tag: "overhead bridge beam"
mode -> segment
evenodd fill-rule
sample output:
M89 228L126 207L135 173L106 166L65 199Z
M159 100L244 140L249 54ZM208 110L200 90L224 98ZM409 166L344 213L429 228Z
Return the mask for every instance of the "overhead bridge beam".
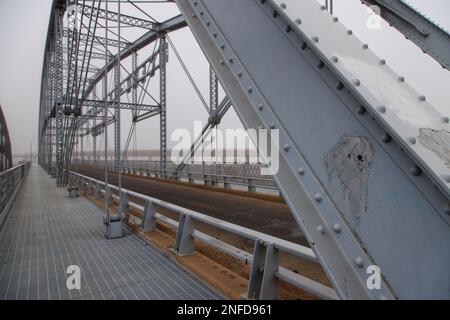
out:
M132 103L120 102L120 109L129 110L148 111L152 111L159 110L159 106L158 105L136 104ZM91 107L99 109L105 108L105 101L99 100L84 100L82 104L83 107ZM107 103L107 108L111 108L115 109L119 106L117 101L111 101Z
M103 19L107 18L109 22L119 22L123 25L127 25L146 29L151 30L155 30L157 27L157 23L143 19L138 18L126 15L122 13L120 15L116 12L111 11L109 10L107 11L103 9L97 9L97 8L85 5L79 5L80 10L82 10L82 14L88 17L96 17L98 11L98 18Z
M107 43L109 48L109 46L115 47L119 47L119 41L115 39L110 39L112 38L107 39L103 37L95 35L83 33L77 33L78 39L80 43L91 43L93 38L93 44L94 46L99 45L103 47L105 47ZM125 48L130 47L131 43L122 39L121 38L120 45L121 48ZM64 32L64 37L67 37L67 29L65 29ZM103 56L104 58L104 53Z
M449 32L445 30L424 16L404 2L399 0L362 0L366 5L378 7L382 18L404 35L406 38L410 40L439 63L448 70L450 70L450 36Z
M340 297L345 299L450 298L447 281L450 277L449 227L450 217L448 186L441 178L450 172L440 157L439 145L431 142L448 132L448 119L441 115L388 66L314 0L226 0L175 0L223 86L245 128L279 130L279 170L275 170L275 178L284 198ZM375 289L370 286L370 276L375 273L381 286ZM419 131L415 126L421 124L430 129Z

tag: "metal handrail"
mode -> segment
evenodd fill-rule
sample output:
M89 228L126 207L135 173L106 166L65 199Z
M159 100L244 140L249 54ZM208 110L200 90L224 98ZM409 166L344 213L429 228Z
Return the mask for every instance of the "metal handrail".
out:
M91 189L104 187L98 191L105 196L109 196L119 201L121 208L124 204L121 202L126 198L126 205L129 207L145 213L145 207L129 200L129 198L137 199L169 210L181 216L179 221L174 220L159 213L155 212L154 220L163 222L177 230L177 235L182 232L183 225L180 221L183 216L202 223L253 241L263 243L268 249L269 245L278 250L312 262L319 263L312 249L241 226L218 219L159 199L122 188L120 195L112 194L112 191L119 192L119 187L112 185L107 185L102 181L71 171L70 173L72 178L83 187L87 186ZM291 284L323 299L338 299L335 290L315 281L295 273L283 267L279 266L272 276L279 280L285 281ZM208 244L224 253L254 264L254 254L249 253L195 229L190 232L189 237ZM252 270L256 268L253 264ZM109 189L111 193L105 190Z
M29 170L31 163L29 162L24 162L12 168L0 172L0 228L4 221L6 217L23 182Z

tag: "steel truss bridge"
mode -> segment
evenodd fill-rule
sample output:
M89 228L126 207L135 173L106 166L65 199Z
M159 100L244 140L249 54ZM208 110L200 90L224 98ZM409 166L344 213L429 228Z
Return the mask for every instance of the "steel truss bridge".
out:
M85 182L86 177L74 177L70 171L76 143L80 137L93 136L94 160L99 158L98 139L108 136L108 127L114 127L114 168L122 171L125 146L121 146L121 110L132 112L133 124L154 117L159 117L160 141L160 170L165 176L167 161L167 67L170 51L183 66L209 115L209 121L191 148L194 152L232 106L245 128L279 129L280 138L280 169L274 176L278 187L335 290L337 297L345 299L369 299L450 298L450 189L449 116L441 113L380 57L342 25L334 15L328 0L324 6L313 0L184 0L166 1L167 6L177 6L180 13L160 22L132 1L54 0L48 31L42 75L39 127L39 165L56 177L58 187L67 185L69 178ZM379 6L382 17L446 69L450 66L450 35L416 10L397 0L364 0L365 4ZM210 102L204 99L170 39L170 34L182 28L190 28L210 65ZM259 297L269 297L273 284L268 274L276 272L274 247L257 241L254 256L259 270L253 269L250 284L252 292L262 292ZM382 274L380 289L372 290L367 286L368 266L379 266ZM155 98L147 89L151 81L158 83L159 91ZM189 160L190 153L170 177L174 177ZM219 102L219 86L225 90L226 98ZM125 7L134 9L136 16L124 14ZM137 39L128 39L129 30L136 30ZM182 228L189 228L190 222L183 215ZM193 219L208 219L194 215Z

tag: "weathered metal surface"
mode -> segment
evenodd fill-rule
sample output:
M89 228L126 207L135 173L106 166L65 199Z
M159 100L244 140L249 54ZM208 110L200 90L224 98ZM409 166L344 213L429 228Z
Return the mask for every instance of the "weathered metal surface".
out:
M412 144L412 137L417 141L420 128L445 128L444 118L407 84L401 82L383 60L378 58L314 1L231 1L208 0L191 2L179 0L177 4L217 74L244 125L250 128L266 127L280 129L280 169L276 176L281 191L339 294L343 298L449 298L448 282L441 280L449 278L449 218L446 214L446 182L441 178L443 161L429 151L419 150L419 143ZM382 290L370 290L366 284L368 278L367 269L370 265L380 265L382 274ZM356 147L349 160L335 161L338 153ZM428 175L418 174L417 165ZM432 186L439 183L441 193ZM394 139L387 139L386 129ZM301 10L290 12L293 7ZM231 11L234 15L222 15Z

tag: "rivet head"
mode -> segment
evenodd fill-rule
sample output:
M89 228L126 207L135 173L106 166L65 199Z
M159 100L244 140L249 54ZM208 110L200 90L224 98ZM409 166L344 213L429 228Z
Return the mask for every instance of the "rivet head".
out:
M415 137L411 137L407 139L410 144L415 145L417 141L417 139Z
M444 206L444 212L448 215L450 216L450 203Z
M442 123L449 123L450 121L449 117L444 117L440 120L442 120Z
M325 66L324 62L323 61L319 61L319 63L317 65L318 68L321 69Z
M231 57L230 56L229 61L230 63L234 63L234 59Z
M419 101L423 101L422 102L426 101L426 97L423 95L422 95L418 97Z
M354 81L353 79L353 84L356 86L360 86L361 83L359 79L355 79Z
M251 87L250 87L247 89L248 93L252 93L253 92L253 88Z
M237 76L241 78L243 74L243 73L244 72L240 71L237 73L239 75Z
M386 64L386 60L382 59L379 61L380 66L381 65L385 65Z
M366 112L366 108L363 106L359 106L358 110L358 114L360 115L364 115Z
M334 224L333 228L334 232L339 233L337 234L341 233L342 229L341 225L339 223L335 223L337 224Z
M319 38L317 37L313 37L312 40L314 43L318 43L319 42Z
M337 82L335 86L337 90L342 90L344 88L344 84L340 81L338 82Z
M303 176L305 173L305 169L302 167L301 166L298 170L298 173Z
M379 108L378 106L378 110L381 114L385 114L387 110L385 106L380 106Z
M289 144L285 144L283 148L286 152L289 152L291 148Z
M348 30L347 33L348 35L352 35L353 33L353 31L352 30Z
M217 37L217 33L215 33L217 32L213 33L213 37L216 38Z
M316 229L319 234L325 234L325 230L323 226L317 226Z
M222 65L226 64L224 63L226 62L222 59L218 62Z
M333 17L333 22L338 22L339 21L338 17Z
M405 82L405 78L403 76L399 76L401 77L398 77L398 82L402 83Z
M276 126L273 122L270 126L271 129L276 129Z
M287 7L285 3L281 3L280 6L282 9L286 9Z
M364 262L362 258L360 257L356 257L354 262L356 266L360 268L364 267Z
M225 48L225 44L221 44L220 47L223 51Z
M392 138L387 132L383 137L382 141L385 143L390 143L392 140Z
M365 51L366 50L369 48L369 45L367 44L363 44L362 47Z
M297 18L296 20L295 18L295 22L298 26L299 25L302 23L301 19Z
M338 57L335 56L331 58L332 62L337 63L338 63L339 60Z
M323 197L321 193L320 193L316 193L314 197L315 201L320 203L321 201L322 203Z
M261 103L258 107L258 108L261 112L264 108L264 107Z
M411 173L412 175L418 177L416 176L420 176L422 173L422 171L420 167L416 165L414 165L411 169Z

